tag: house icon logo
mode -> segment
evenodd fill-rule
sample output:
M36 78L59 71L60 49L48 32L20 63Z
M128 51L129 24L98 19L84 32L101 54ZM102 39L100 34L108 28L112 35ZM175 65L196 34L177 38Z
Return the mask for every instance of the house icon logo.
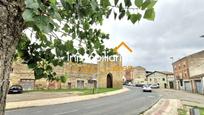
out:
M133 52L132 49L130 49L126 43L122 42L119 44L119 45L114 48L114 52L118 53L118 49L122 46L124 46L129 52Z

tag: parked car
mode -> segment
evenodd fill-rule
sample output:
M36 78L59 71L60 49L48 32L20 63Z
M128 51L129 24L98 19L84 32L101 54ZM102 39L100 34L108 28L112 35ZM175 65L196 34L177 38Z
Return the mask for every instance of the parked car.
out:
M139 87L143 87L144 84L137 84L134 86Z
M156 89L161 87L157 84L152 84L151 87L152 89Z
M9 93L8 91L9 94L18 93L22 93L23 91L23 87L20 85L12 85L9 89Z
M130 82L128 82L127 86L132 86L134 85Z
M148 85L146 83L143 87L143 92L152 92L152 90L151 85Z

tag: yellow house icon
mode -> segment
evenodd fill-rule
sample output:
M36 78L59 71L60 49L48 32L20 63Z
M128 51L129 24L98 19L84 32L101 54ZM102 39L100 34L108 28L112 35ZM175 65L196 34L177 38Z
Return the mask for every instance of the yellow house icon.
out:
M114 50L117 54L118 53L118 49L122 46L124 46L128 51L132 52L132 49L129 48L128 45L123 42L122 41L119 45L114 48Z

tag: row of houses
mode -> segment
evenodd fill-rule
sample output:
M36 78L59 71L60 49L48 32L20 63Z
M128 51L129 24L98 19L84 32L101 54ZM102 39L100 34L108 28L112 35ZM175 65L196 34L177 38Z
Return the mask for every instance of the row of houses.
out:
M143 67L139 66L135 67L129 66L124 68L124 74L125 82L130 82L135 85L138 84L157 84L161 87L159 88L169 88L174 89L176 87L175 82L174 74L172 72L162 71L145 71L147 70Z
M173 68L173 72L160 71L156 71L150 72L152 71L146 71L145 68L141 67L142 66L135 67L129 66L124 68L124 77L127 82L131 82L133 84L159 84L161 88L167 88L179 90L182 90L194 93L204 94L204 50L199 52L186 56L176 61L172 64Z
M176 87L175 89L179 90L183 90L194 93L204 94L204 51L200 51L200 52L195 53L191 55L184 57L176 61L171 65L173 65L173 69L176 83Z

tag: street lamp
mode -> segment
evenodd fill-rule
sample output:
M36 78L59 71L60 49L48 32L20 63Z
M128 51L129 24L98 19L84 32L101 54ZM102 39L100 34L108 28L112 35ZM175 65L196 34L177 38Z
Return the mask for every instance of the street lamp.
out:
M202 37L204 37L204 35L199 36Z
M174 57L170 57L171 61L172 59L172 65L174 61Z

